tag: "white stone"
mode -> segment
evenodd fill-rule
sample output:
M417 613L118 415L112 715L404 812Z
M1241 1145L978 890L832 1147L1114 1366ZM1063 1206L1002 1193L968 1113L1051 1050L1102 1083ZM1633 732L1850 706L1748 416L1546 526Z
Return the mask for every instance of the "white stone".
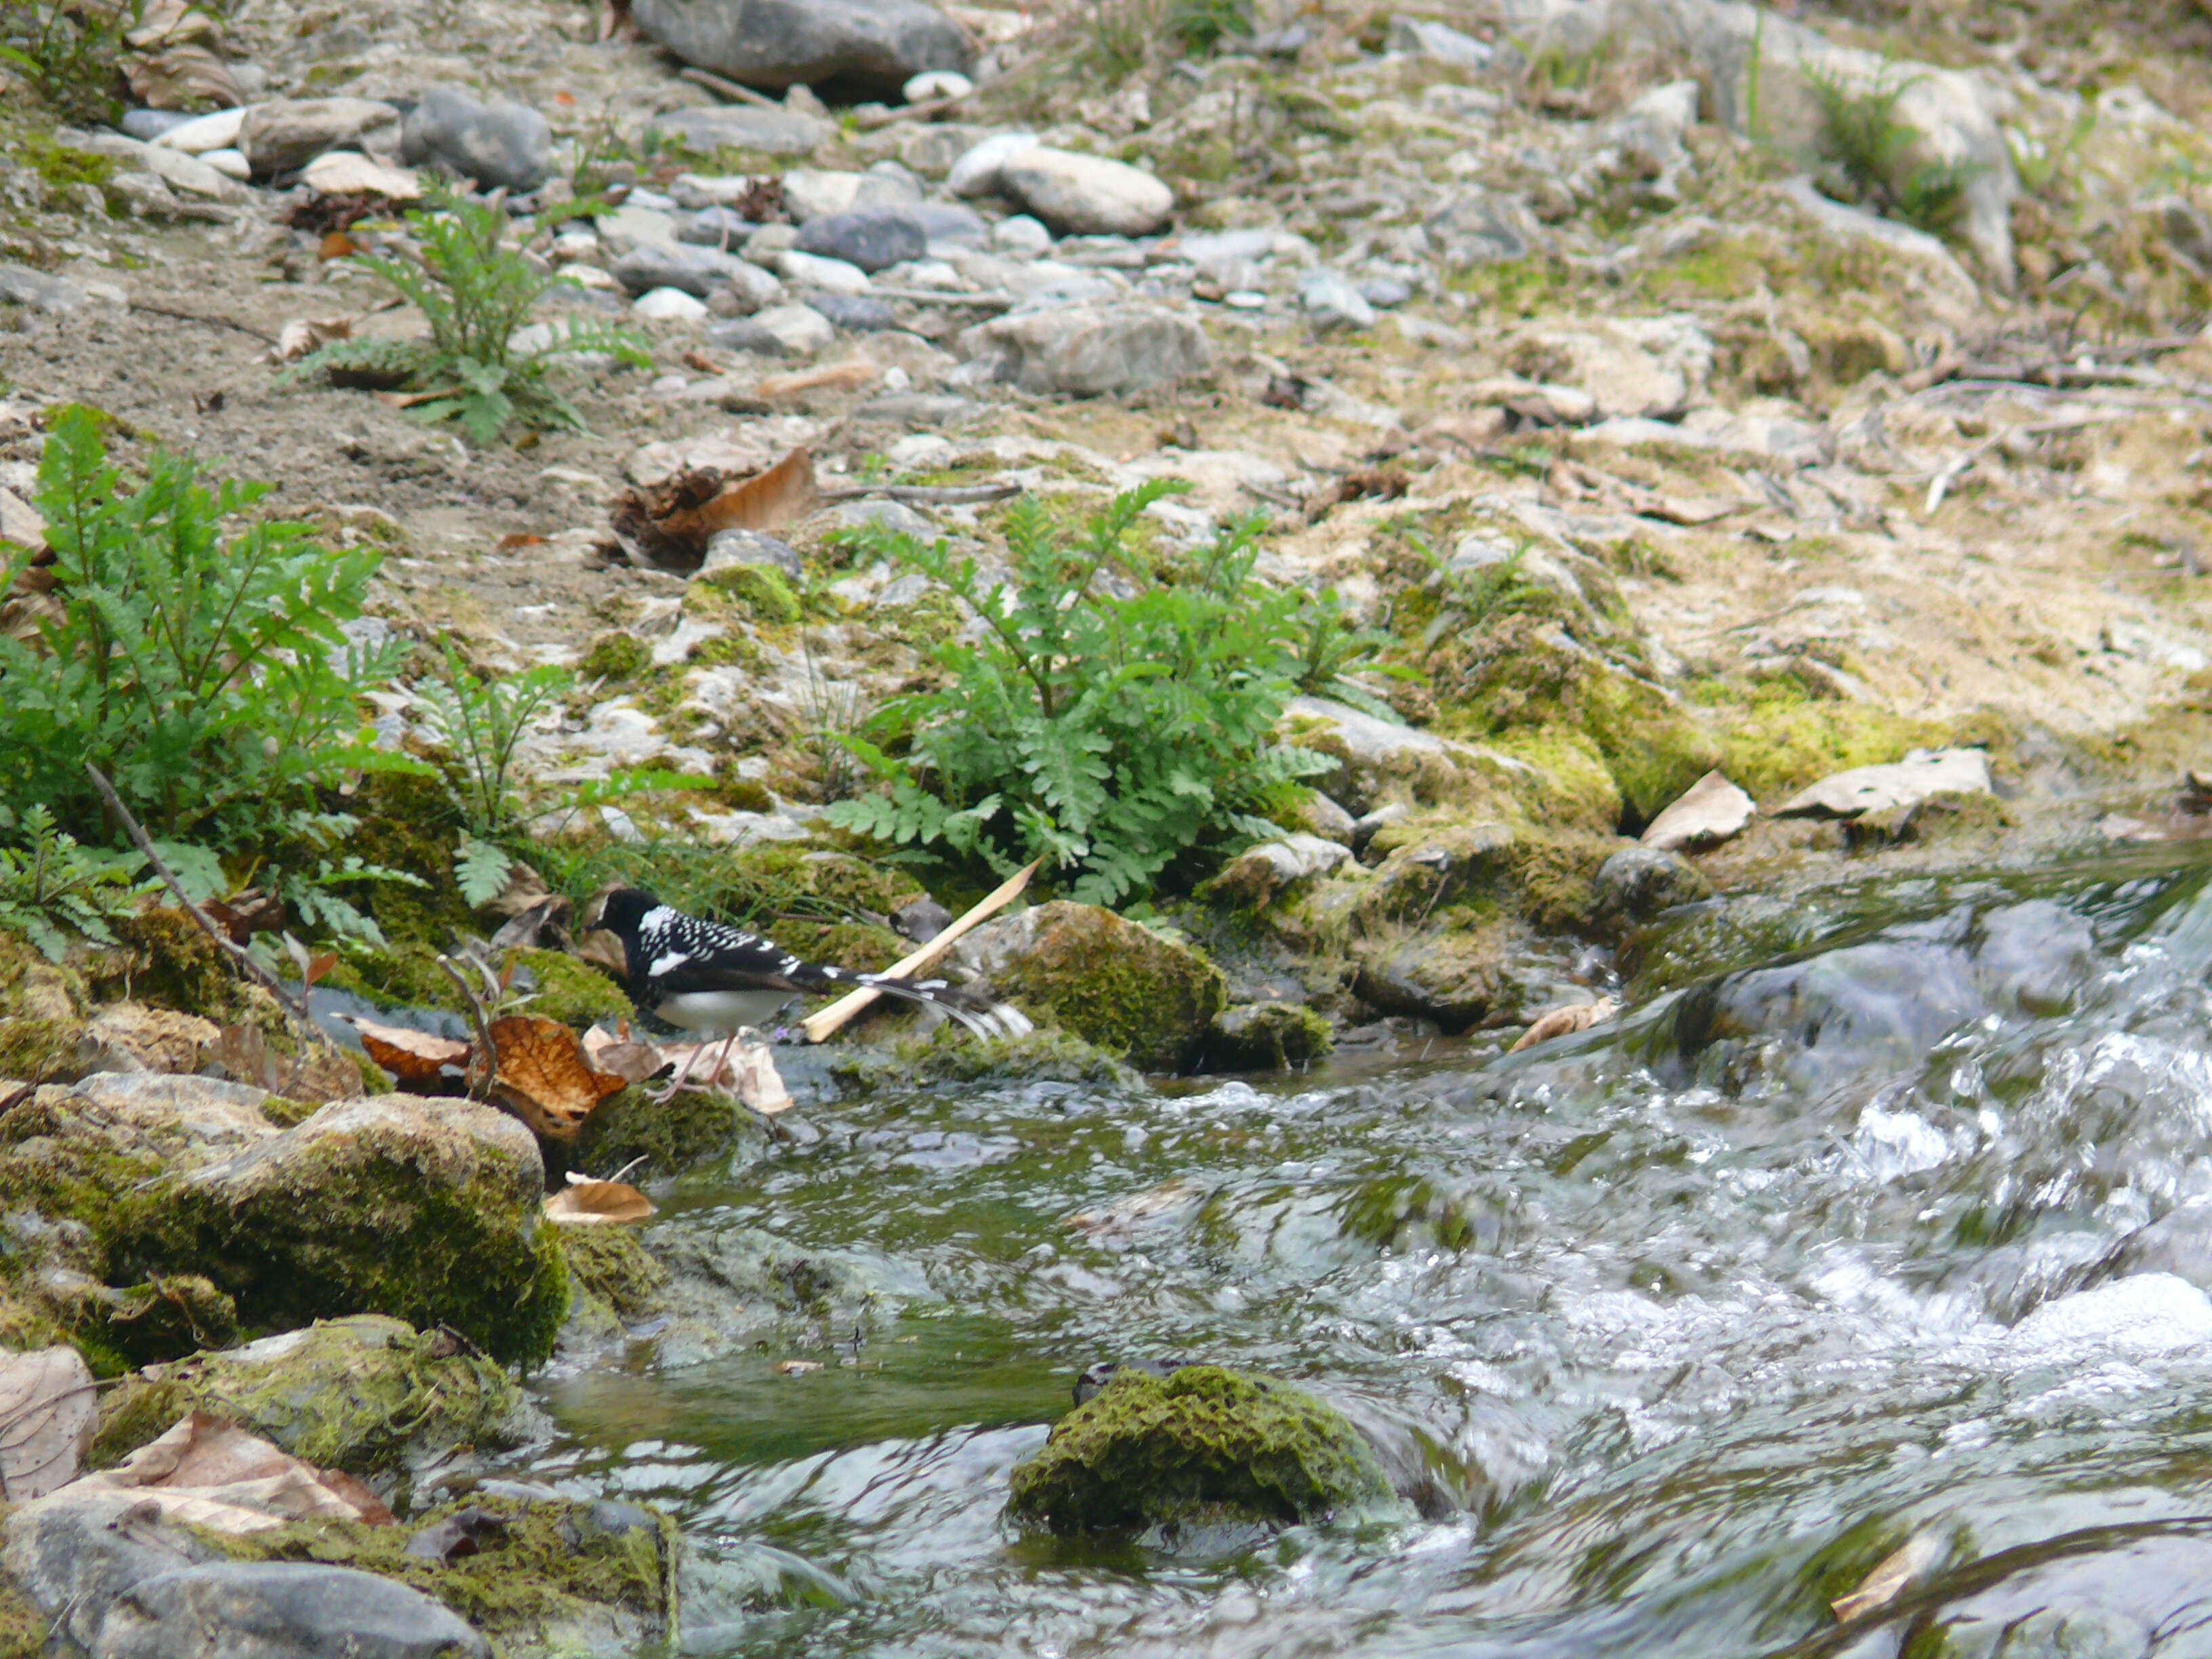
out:
M251 179L251 165L242 152L234 148L222 148L201 152L198 158L209 167L231 179L242 182Z
M774 336L792 356L809 357L835 342L836 329L823 314L805 305L793 303L769 307L758 313L751 320Z
M1014 152L1000 164L1000 189L1049 226L1066 234L1111 234L1141 236L1158 231L1167 224L1175 206L1172 189L1155 176L1119 161L1038 145Z
M939 70L924 71L909 78L902 88L902 96L910 104L964 97L974 92L974 82L966 76L953 70Z
M1017 256L1032 256L1042 253L1053 245L1051 232L1038 220L1027 213L1010 216L994 226L990 234L993 246L1003 252Z
M1349 278L1334 269L1318 265L1299 274L1298 283L1299 301L1316 328L1324 331L1340 328L1363 329L1372 326L1376 318L1373 308Z
M782 175L783 200L787 212L795 223L803 224L813 219L845 212L914 205L921 199L916 182L901 173L860 173L818 169L793 169Z
M1081 304L1013 313L969 329L958 337L958 349L975 380L1012 381L1026 390L1086 396L1125 392L1202 372L1210 365L1210 351L1204 330L1186 313L1152 303Z
M1653 819L1640 838L1642 844L1664 851L1674 852L1719 844L1741 833L1756 817L1756 805L1751 797L1716 769L1706 774Z
M866 293L871 286L870 278L860 268L844 260L788 249L777 255L777 270L787 282L801 288L811 288L835 294L852 295Z
M178 125L152 142L156 145L188 154L204 155L208 151L235 148L246 109L236 108L216 112Z
M1000 188L1001 166L1011 156L1037 144L1036 134L1019 131L994 133L973 146L955 162L946 175L946 186L956 197L970 198L993 193Z
M1850 769L1830 776L1805 789L1773 811L1772 816L1847 818L1909 806L1939 793L1992 793L1986 752L1978 749L1951 749L1935 751L1915 750L1898 763Z
M303 171L302 180L311 189L321 194L337 195L374 194L397 204L418 201L423 194L419 180L413 170L384 163L358 151L335 150L316 157Z
M694 296L672 288L658 288L647 291L634 302L632 310L638 317L651 320L697 322L709 315L707 305Z

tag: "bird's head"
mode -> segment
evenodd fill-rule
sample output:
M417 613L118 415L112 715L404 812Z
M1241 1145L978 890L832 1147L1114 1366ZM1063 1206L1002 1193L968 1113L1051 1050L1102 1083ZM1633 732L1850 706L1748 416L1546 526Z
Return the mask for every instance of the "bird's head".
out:
M588 927L607 930L626 939L634 938L644 916L661 902L657 897L647 890L632 887L618 887L605 894L595 906L596 914L586 917Z

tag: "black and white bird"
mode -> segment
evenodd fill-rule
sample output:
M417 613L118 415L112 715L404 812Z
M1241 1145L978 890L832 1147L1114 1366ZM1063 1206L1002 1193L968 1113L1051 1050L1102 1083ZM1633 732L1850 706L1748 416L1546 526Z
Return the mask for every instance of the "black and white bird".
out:
M805 994L868 987L891 996L939 1010L981 1037L1018 1036L1033 1028L1020 1011L937 980L912 980L809 962L759 935L676 909L642 889L622 888L605 895L594 925L614 933L623 945L629 993L640 1006L670 1024L702 1036L734 1039L738 1031L763 1024L785 1006Z

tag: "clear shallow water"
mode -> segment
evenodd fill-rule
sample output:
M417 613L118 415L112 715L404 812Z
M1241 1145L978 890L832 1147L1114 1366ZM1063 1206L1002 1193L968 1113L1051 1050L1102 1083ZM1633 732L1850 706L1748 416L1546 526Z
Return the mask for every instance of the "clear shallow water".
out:
M1630 1018L1506 1061L1462 1054L1313 1086L1212 1082L1127 1098L1054 1085L869 1100L808 1111L822 1138L674 1195L662 1224L757 1229L854 1264L890 1292L846 1326L682 1370L556 1377L544 1395L566 1435L547 1474L667 1504L710 1553L758 1580L750 1609L694 1607L694 1651L752 1655L1720 1655L1820 1650L1837 1626L1826 1606L1909 1535L1924 1539L1939 1567L1914 1616L1954 1630L1924 1653L2212 1653L2212 1540L2185 1518L2212 1514L2212 1302L2187 1279L2212 1284L2212 868L2200 859L2087 865L2025 877L1870 884L1802 902L1730 901L1673 918L1632 948ZM1132 1354L1203 1358L1262 1368L1315 1387L1364 1422L1420 1503L1397 1523L1309 1530L1215 1559L1016 1535L999 1521L1007 1469L1041 1443L1083 1364ZM1897 1654L1903 1623L1850 1652Z

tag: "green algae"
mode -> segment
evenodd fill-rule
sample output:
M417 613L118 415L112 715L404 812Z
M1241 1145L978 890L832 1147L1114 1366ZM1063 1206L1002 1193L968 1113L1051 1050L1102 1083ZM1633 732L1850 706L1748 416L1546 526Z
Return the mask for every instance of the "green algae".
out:
M764 564L737 564L696 579L687 591L686 604L691 605L699 589L706 589L730 602L738 612L756 621L772 625L787 626L799 622L805 609L781 571Z
M579 673L588 680L624 681L634 678L652 665L652 649L645 641L632 634L617 630L601 635L590 644L579 665Z
M1274 1380L1210 1365L1195 1365L1159 1377L1123 1369L1103 1391L1060 1420L1042 1449L1012 1471L1007 1510L1014 1518L1063 1534L1254 1522L1286 1525L1316 1520L1388 1498L1388 1487L1370 1448L1346 1418L1309 1393Z

